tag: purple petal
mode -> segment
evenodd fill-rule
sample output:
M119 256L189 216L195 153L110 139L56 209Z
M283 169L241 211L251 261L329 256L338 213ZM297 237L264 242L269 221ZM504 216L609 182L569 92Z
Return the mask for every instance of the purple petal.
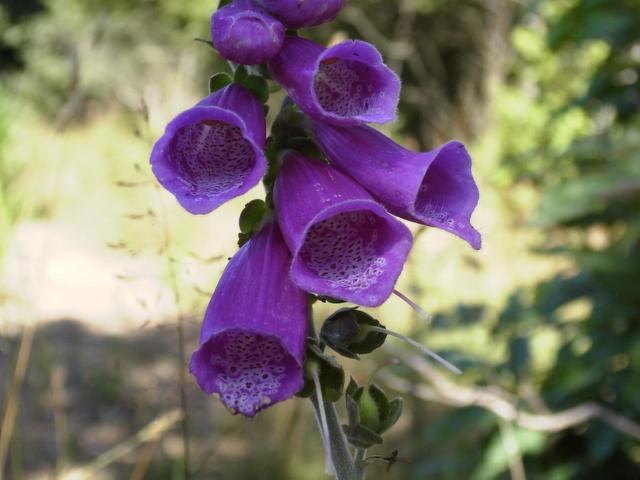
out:
M304 112L313 118L336 125L355 125L365 122L384 123L395 119L400 90L400 82L397 76L384 64L378 51L370 44L360 41L346 41L326 49L311 41L299 37L287 36L279 53L268 64L273 77L286 89L289 95Z
M266 160L262 151L265 143L265 125L263 107L248 90L236 85L230 85L201 101L195 106L178 115L167 125L164 135L155 143L151 156L152 169L160 184L175 195L180 204L191 213L198 214L208 213L227 201L246 192L258 182L266 170Z
M225 59L238 63L249 65L262 63L276 55L280 48L284 37L284 27L282 23L270 15L263 9L248 0L237 0L217 10L212 16L211 23L211 33L214 46Z
M288 275L291 257L275 222L270 222L235 254L224 271L207 309L201 331L199 348L193 353L189 368L203 391L218 394L225 405L234 412L252 417L260 410L291 397L303 386L302 366L307 326L307 295L292 283Z
M256 4L259 4L283 22L287 28L293 29L314 26L333 20L344 5L346 0L254 0Z
M364 187L391 212L403 218L449 231L468 242L475 250L481 247L481 236L471 225L470 219L479 199L479 192L472 175L470 157L464 145L455 140L431 151L418 153L407 150L376 130L366 126L340 128L313 121L313 128L316 139L330 161Z
M349 178L325 164L290 152L285 156L283 165L277 176L274 191L276 210L283 236L293 255L291 278L300 288L317 294L341 299L365 306L377 306L384 302L392 292L396 281L401 272L412 244L412 234L403 224L389 214L363 189Z

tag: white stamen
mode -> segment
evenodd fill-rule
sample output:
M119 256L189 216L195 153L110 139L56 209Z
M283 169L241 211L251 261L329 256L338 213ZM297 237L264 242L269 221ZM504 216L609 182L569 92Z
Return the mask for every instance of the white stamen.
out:
M336 470L333 462L329 440L329 429L325 410L320 381L317 372L313 370L312 375L314 383L318 405L320 429L325 453L325 474L336 476Z
M374 326L367 326L368 329L396 337L403 340L417 348L430 357L438 362L446 368L457 375L461 375L462 371L446 360L434 352L418 342L406 336L382 327Z
M395 289L393 291L394 294L404 301L413 309L424 319L427 324L430 324L432 320L432 316L429 314L418 305L402 293Z

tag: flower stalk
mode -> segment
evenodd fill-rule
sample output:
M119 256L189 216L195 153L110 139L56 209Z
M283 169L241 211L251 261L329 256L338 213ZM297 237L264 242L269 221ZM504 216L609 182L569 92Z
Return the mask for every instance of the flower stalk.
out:
M341 427L335 406L334 404L325 402L321 406L315 394L310 397L317 416L323 408L325 413L328 431L328 441L331 456L335 470L335 476L336 480L363 480L365 476L359 476L346 440Z

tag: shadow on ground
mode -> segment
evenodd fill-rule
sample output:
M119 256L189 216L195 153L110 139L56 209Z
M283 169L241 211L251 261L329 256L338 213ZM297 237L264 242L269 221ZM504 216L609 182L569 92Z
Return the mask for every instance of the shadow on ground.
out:
M121 336L104 335L92 332L82 322L62 320L40 326L36 331L26 378L19 395L19 409L5 472L12 480L62 478L58 474L73 466L88 464L105 452L130 438L143 427L180 404L178 343L175 324L150 327ZM302 476L290 458L309 458L306 449L319 447L310 431L314 426L312 421L299 422L300 415L309 415L300 400L279 405L250 421L229 415L217 400L201 393L187 373L186 386L189 418L188 422L193 478L222 479L243 478L260 479L315 478L320 472L305 462ZM145 444L101 470L99 477L109 479L133 478L166 479L182 479L182 430L178 424L156 441ZM3 412L20 341L17 337L0 337L1 406ZM189 355L197 339L196 322L187 322L187 351ZM280 445L294 445L297 453L285 452ZM142 470L143 476L135 477L147 459L150 465Z

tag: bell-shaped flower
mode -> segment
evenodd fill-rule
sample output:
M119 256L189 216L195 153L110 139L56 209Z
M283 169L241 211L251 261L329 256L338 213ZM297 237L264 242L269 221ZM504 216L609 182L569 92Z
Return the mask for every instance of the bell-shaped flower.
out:
M264 10L249 0L237 0L219 9L211 17L211 30L213 45L224 58L233 62L248 65L263 63L278 53L282 44L285 30L283 24Z
M181 113L168 124L164 134L155 144L151 154L152 169L160 184L175 195L180 204L191 213L202 214L210 212L225 202L246 192L258 182L266 170L266 161L263 151L265 143L265 123L263 106L248 90L235 84L231 84L207 97L191 108Z
M262 6L285 24L286 27L292 29L314 26L333 20L345 4L346 0L253 0L258 4Z
M417 153L406 149L376 130L367 126L340 128L317 122L312 122L312 130L319 145L331 163L347 174L365 188L393 214L418 223L439 228L452 233L467 241L473 248L479 249L481 245L481 235L471 224L470 219L479 199L479 192L471 171L471 159L464 145L457 141L451 141L431 151Z
M267 63L274 79L280 83L303 112L315 119L337 125L353 125L365 122L383 123L394 120L399 99L400 82L396 74L385 65L379 52L371 45L362 41L345 41L331 47L327 48L309 40L293 36L286 36L280 52Z
M223 273L207 309L201 331L199 348L193 353L189 367L201 389L207 393L217 393L225 405L233 412L253 417L259 410L289 398L302 388L304 382L302 367L306 336L308 307L306 294L291 282L288 273L291 262L291 256L274 221L270 221L233 256Z
M283 236L293 255L291 278L302 289L324 296L340 299L367 306L377 306L384 302L392 292L412 245L412 235L407 227L391 215L360 186L348 177L322 162L303 157L293 151L284 155L282 167L277 176L274 188L274 200L278 219Z

